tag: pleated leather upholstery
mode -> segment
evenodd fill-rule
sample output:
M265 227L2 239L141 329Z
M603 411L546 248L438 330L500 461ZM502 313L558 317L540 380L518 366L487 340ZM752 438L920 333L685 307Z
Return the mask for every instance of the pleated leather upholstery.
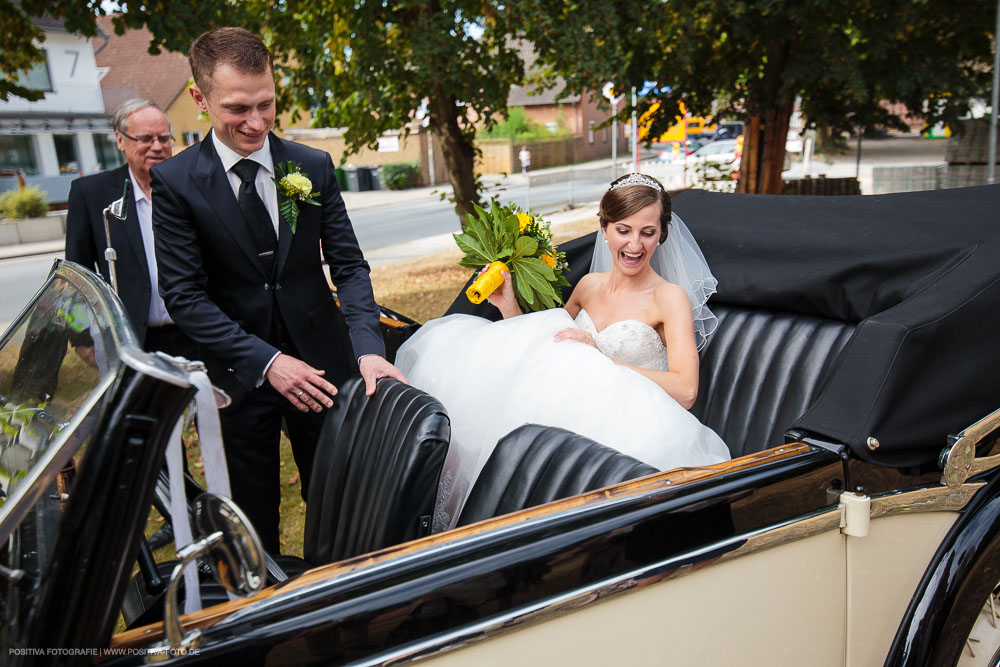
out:
M304 558L315 565L332 562L413 539L429 533L438 480L450 439L450 424L446 411L438 401L420 390L391 379L381 379L373 397L364 396L365 385L359 376L342 383L333 408L329 410L319 437L308 498L305 527Z
M464 525L564 498L657 472L655 468L573 432L560 428L526 424L509 433L501 439L480 474L461 513L458 525Z
M806 410L822 388L825 377L855 330L854 324L801 315L749 309L721 304L712 304L713 311L719 318L719 327L702 354L700 370L699 395L691 413L712 429L727 443L733 458L783 444L785 433Z

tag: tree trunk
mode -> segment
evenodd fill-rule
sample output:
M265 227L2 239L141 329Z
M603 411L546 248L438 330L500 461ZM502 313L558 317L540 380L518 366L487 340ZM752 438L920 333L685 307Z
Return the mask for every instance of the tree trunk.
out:
M782 173L785 157L785 146L792 108L791 102L769 109L765 116L751 116L744 130L744 141L737 192L753 194L780 194L782 187Z
M462 108L455 105L455 100L445 92L442 86L439 84L434 86L429 102L431 128L439 137L442 156L447 168L448 178L453 188L454 194L455 211L459 218L461 228L465 229L466 213L474 213L473 203L479 203L477 183L474 172L476 152L471 135L467 135L460 126L458 116Z
M761 86L759 99L763 102L756 108L764 111L763 116L759 111L750 116L744 130L744 141L737 192L753 194L780 194L782 186L781 175L784 163L787 133L794 104L792 100L782 100L789 95L782 87L785 68L794 56L795 43L775 41L771 43L767 68Z

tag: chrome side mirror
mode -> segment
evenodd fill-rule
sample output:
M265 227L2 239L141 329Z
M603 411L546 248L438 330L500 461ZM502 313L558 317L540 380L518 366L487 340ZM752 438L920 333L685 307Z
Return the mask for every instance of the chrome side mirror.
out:
M161 662L184 654L200 645L202 638L201 630L195 630L185 634L181 623L177 595L185 566L198 559L204 559L208 564L216 580L230 593L246 598L260 591L265 583L265 553L260 538L240 508L227 498L206 492L194 500L192 516L195 541L177 552L179 562L174 568L164 601L164 620L166 640L151 648L147 662Z

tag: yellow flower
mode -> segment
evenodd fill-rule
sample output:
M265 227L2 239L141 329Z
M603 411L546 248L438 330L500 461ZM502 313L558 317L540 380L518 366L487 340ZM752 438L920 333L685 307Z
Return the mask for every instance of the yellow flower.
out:
M544 254L541 258L543 262L549 266L549 267L554 269L556 264L556 260L554 256L550 254Z
M283 177L282 182L286 190L286 196L308 196L312 190L312 184L309 178L300 172L295 172Z
M531 216L526 213L520 212L516 214L520 224L520 232L523 232L526 227L531 221Z

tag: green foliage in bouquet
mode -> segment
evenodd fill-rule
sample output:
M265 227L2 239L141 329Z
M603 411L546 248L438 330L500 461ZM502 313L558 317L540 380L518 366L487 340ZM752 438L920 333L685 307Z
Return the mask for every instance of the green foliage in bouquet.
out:
M465 255L460 261L459 265L479 269L498 261L504 263L510 271L516 297L522 309L526 312L553 308L563 303L558 287L570 285L563 275L567 267L564 253L559 252L553 243L549 224L533 214L523 212L514 204L500 205L495 199L489 210L475 205L475 216L468 214L465 233L454 235L456 242Z

